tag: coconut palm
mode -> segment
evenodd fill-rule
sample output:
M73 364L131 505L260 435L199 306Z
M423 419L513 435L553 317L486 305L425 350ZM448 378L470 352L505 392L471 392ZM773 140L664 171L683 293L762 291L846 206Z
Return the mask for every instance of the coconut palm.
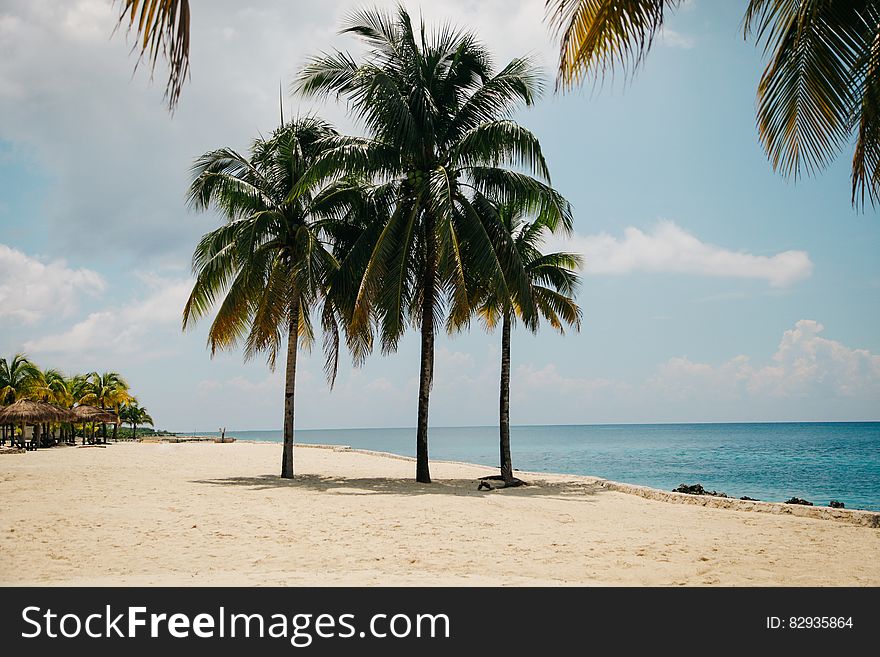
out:
M113 410L118 414L120 407L131 399L128 382L117 372L107 372L101 373L93 372L87 375L84 391L79 401L84 404L93 405L105 410ZM102 421L102 441L107 444L107 423ZM114 426L114 439L116 438L118 427L118 422Z
M51 403L66 408L71 408L73 401L69 386L70 380L57 369L51 368L41 372L30 393L31 398ZM51 424L51 437L54 442L56 426ZM62 438L65 431L65 425L61 424Z
M41 373L31 393L34 398L68 408L72 405L72 397L69 387L69 379L57 369L50 368Z
M19 352L10 359L0 358L0 406L11 404L20 399L28 397L33 389L39 382L41 375L39 368L29 360L25 354ZM2 437L5 442L8 431L5 425L2 430Z
M855 142L852 166L852 203L862 207L866 194L874 205L880 197L880 0L843 1L819 0L752 0L748 3L744 21L745 36L754 35L770 58L757 90L757 122L760 140L775 170L795 178L825 168L849 143ZM566 89L591 76L601 78L605 73L619 68L632 73L643 61L667 16L682 0L547 0L548 15L561 40L557 85Z
M90 393L89 384L89 375L79 374L71 377L67 380L67 387L71 397L71 405L85 404L84 398Z
M197 279L183 313L184 329L211 312L216 302L220 302L207 337L212 355L219 349L230 349L244 342L246 359L265 352L271 368L286 337L287 341L284 401L284 442L281 477L293 478L294 402L298 345L309 346L313 336L310 313L319 300L321 285L336 263L324 240L324 217L318 213L321 188L315 185L299 185L301 178L322 151L324 141L336 135L331 126L317 118L305 116L278 128L271 137L254 141L249 158L227 148L206 153L195 162L189 196L191 206L200 210L215 208L227 223L202 237L193 255L193 271Z
M146 408L140 406L136 400L132 400L123 406L120 410L120 419L125 422L131 425L131 435L132 439L137 439L137 429L139 425L147 425L154 426L154 422Z
M541 89L539 73L528 59L518 57L496 72L489 52L472 33L446 26L434 32L415 30L408 12L400 5L394 14L375 9L353 12L341 31L358 37L369 49L361 61L339 50L310 60L298 76L294 90L309 97L344 97L354 117L362 123L367 137L337 137L328 141L333 147L319 160L307 179L317 181L342 169L372 182L378 195L392 198L387 221L376 221L365 231L341 267L335 289L350 290L345 311L350 328L368 332L371 321L377 319L383 352L395 351L409 321L419 330L421 337L416 450L416 480L430 483L428 455L428 411L433 372L435 330L445 311L454 323L472 315L466 277L500 277L505 265L495 251L490 232L473 206L474 193L486 194L505 201L535 202L543 214L569 214L569 206L549 185L549 172L536 136L510 119L513 110L533 103ZM522 281L513 281L516 296L527 289Z
M488 330L492 330L501 323L501 365L499 409L500 447L500 477L506 486L522 483L513 476L510 442L510 408L511 330L518 318L529 331L537 332L541 319L562 333L566 324L579 328L581 312L573 297L578 283L577 271L582 265L581 256L570 253L542 253L541 246L548 234L557 229L570 230L570 225L558 226L541 218L528 221L528 208L512 204L482 204L481 211L496 214L514 248L521 267L528 281L528 295L537 312L530 315L523 315L519 301L508 294L504 286L493 280L478 282L483 288L482 301L476 311Z
M37 366L23 353L17 353L10 359L0 358L0 405L8 405L20 399L28 397L41 380L42 374Z

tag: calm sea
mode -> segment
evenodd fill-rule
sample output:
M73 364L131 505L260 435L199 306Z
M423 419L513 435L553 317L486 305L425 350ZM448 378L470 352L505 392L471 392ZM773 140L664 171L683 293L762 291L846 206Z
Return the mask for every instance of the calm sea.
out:
M745 496L768 501L783 501L795 495L823 506L833 499L844 502L847 508L880 510L880 423L783 423L521 426L511 427L512 454L515 469L588 475L670 490L682 483L699 483L709 490L719 490L736 497ZM431 458L471 462L498 466L497 427L435 427L429 433ZM413 456L415 448L415 428L380 429L297 430L296 442L319 444L336 444ZM227 431L240 440L281 441L282 431Z

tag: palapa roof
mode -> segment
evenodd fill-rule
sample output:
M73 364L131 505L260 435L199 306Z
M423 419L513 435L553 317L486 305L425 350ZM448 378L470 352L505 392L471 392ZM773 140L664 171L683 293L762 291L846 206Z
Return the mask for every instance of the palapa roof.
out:
M31 424L47 422L70 422L76 419L71 411L44 401L34 401L26 399L21 399L8 406L0 409L0 424Z
M86 405L81 405L71 409L77 421L82 422L97 421L114 423L119 422L118 416L110 410L102 409L97 407Z

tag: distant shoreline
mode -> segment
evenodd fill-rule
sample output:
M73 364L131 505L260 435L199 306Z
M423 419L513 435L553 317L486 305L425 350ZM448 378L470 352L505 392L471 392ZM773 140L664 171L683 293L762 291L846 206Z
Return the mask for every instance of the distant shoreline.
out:
M822 506L843 504L850 509L880 511L880 422L837 422L833 423L731 423L592 425L521 425L511 427L514 468L539 472L591 476L668 491L683 485L701 484L707 491L718 490L737 498L781 502L797 497ZM432 458L494 466L498 464L498 427L433 427L429 438ZM296 444L336 444L414 457L415 430L411 428L298 430L295 435ZM280 444L282 431L226 431L226 437ZM180 440L191 440L194 434L209 439L218 432L179 433Z
M611 490L641 497L647 499L679 504L689 504L707 507L752 512L769 513L836 521L861 526L880 528L880 512L861 509L839 509L818 505L811 506L759 500L743 500L733 497L720 497L709 495L694 495L623 482L614 481L594 476L555 472L540 472L518 471L518 476L524 478L539 479L543 477L575 478ZM342 444L321 444L299 443L294 446L298 449L323 449L338 452L348 452L384 458L414 462L414 457L384 451L356 448ZM215 444L209 435L197 436L191 441L176 442L164 440L160 437L145 442L180 444L193 443ZM478 468L491 467L482 464L433 458L432 462ZM252 444L256 445L277 444L272 441L235 439L235 444Z

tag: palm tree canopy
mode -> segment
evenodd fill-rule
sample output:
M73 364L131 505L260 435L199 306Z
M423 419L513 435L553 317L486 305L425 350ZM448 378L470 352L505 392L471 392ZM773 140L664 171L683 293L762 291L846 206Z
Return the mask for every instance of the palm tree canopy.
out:
M548 221L571 223L569 204L549 185L549 171L536 136L510 119L515 109L534 103L542 88L540 74L528 58L516 58L497 71L487 50L472 33L447 26L430 33L423 24L416 29L407 10L400 5L394 13L376 9L355 11L347 19L341 33L357 36L369 48L360 62L347 53L336 51L311 59L296 79L294 91L311 97L341 96L365 129L367 137L335 137L326 141L330 147L312 169L305 180L320 181L342 170L370 183L369 197L381 207L381 220L370 222L348 252L334 280L334 289L340 294L350 326L366 331L373 319L378 320L383 351L395 350L409 320L418 325L426 304L432 309L447 301L450 318L464 319L472 315L466 276L499 277L505 267L494 247L491 231L473 205L477 199L486 196L536 205ZM425 277L426 266L436 270L436 276ZM513 294L524 293L523 283L504 278L520 285Z
M78 400L82 404L97 406L106 409L117 409L131 398L128 384L118 372L106 372L102 373L92 372L86 378L83 388L83 393Z
M138 63L146 59L152 72L155 68L160 55L167 61L169 72L165 93L169 108L172 112L176 106L189 71L190 27L190 9L188 0L121 0L120 6L119 26L127 23L127 31L135 33L135 44L133 50L138 52Z
M617 68L630 73L634 72L644 60L656 36L662 28L667 12L681 4L681 0L546 0L548 20L560 39L560 54L556 85L563 89L572 87L590 76L601 77Z
M880 0L749 0L743 24L745 35L755 37L769 59L757 90L757 122L759 138L775 170L795 178L823 169L855 138L852 171L852 204L863 207L866 195L874 205L880 196ZM548 18L561 40L557 87L567 89L591 76L598 79L618 68L630 74L643 62L669 11L681 4L680 0L547 0Z
M0 357L0 404L10 404L29 395L34 388L39 385L42 378L42 374L37 366L29 360L25 354L19 352L9 360Z
M851 1L805 0L751 0L744 21L746 35L754 34L770 59L759 83L757 119L760 139L775 169L794 177L821 169L828 165L855 134L856 142L852 168L852 203L861 206L867 195L873 205L880 199L880 97L880 3L875 0Z
M492 330L503 317L507 316L510 320L521 319L529 330L536 331L542 318L558 331L563 333L565 323L579 330L582 311L573 298L579 283L578 270L583 266L581 255L563 252L543 254L541 247L548 234L553 230L540 218L528 221L528 209L508 204L484 208L483 212L494 212L510 237L517 258L528 282L529 297L538 312L524 316L516 299L504 295L504 287L491 280L482 282L481 302L478 309L478 315L488 330Z
M146 408L140 407L135 399L122 407L119 414L120 419L127 423L137 425L154 425L153 419L148 412Z
M59 370L50 368L41 373L39 378L31 393L34 397L68 408L73 404L73 401L70 389L70 380L65 377Z
M303 176L337 133L329 124L315 117L300 117L276 130L269 138L255 140L247 157L227 148L208 152L195 161L189 195L190 205L199 211L214 207L225 220L225 225L203 236L193 255L194 286L183 312L184 329L216 308L216 315L207 336L212 355L219 349L231 349L244 341L246 359L267 352L269 365L273 366L287 328L293 320L307 346L313 335L310 316L328 272L338 266L327 244L325 229L333 200L321 195L319 183L303 184ZM291 298L299 298L299 317L291 318Z

